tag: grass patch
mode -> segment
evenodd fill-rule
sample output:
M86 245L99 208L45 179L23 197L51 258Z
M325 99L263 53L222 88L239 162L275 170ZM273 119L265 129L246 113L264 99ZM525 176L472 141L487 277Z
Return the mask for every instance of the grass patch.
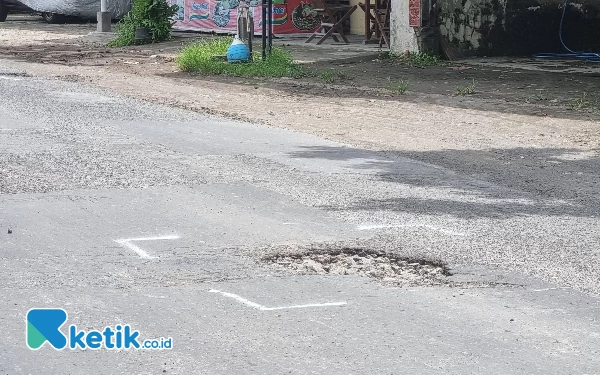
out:
M477 84L475 80L473 79L471 84L464 86L458 86L456 89L456 94L461 96L470 95L474 94L476 91Z
M299 77L306 74L305 70L298 64L294 63L292 56L290 53L280 48L273 47L271 54L267 56L267 60L261 60L261 51L254 51L253 56L253 61L248 63L235 63L231 64L218 57L225 56L230 45L233 39L232 37L220 37L198 42L185 47L180 53L176 59L177 66L183 71L193 73L197 73L211 75L221 75L251 77Z
M391 80L392 79L388 78L388 87L387 85L388 90L400 95L404 95L408 90L409 88L409 81L402 79L401 80L396 82Z

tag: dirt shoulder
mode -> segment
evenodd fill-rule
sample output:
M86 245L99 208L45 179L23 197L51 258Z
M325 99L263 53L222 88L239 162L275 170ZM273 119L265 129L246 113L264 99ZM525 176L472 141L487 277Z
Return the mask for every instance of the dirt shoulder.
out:
M173 42L137 48L112 49L83 38L44 37L38 42L21 33L24 25L10 26L0 31L0 39L12 41L0 51L1 64L23 70L32 75L68 80L81 80L124 95L203 112L314 134L320 137L366 148L391 152L444 166L463 173L490 178L499 183L526 190L546 193L559 198L572 198L567 185L548 191L544 184L558 184L557 178L574 166L565 161L549 162L567 154L588 155L577 159L583 169L599 170L600 124L592 104L600 86L600 78L592 74L554 73L491 67L462 63L420 68L400 64L392 60L377 60L358 63L320 64L310 67L317 72L334 69L353 79L339 79L332 84L324 83L318 76L300 79L257 79L191 76L177 71L173 57L181 45L190 41L190 36L176 38ZM389 90L389 84L401 80L409 81L409 89L403 96ZM476 86L474 95L456 96L456 88L474 82ZM582 182L581 188L591 194L597 187L595 174ZM582 98L590 103L575 111L572 105ZM87 26L77 25L82 36ZM535 177L522 179L529 172Z

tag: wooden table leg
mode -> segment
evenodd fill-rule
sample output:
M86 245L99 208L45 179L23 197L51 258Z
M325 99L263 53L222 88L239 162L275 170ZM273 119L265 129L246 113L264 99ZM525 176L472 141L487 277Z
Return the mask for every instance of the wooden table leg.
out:
M368 42L371 38L371 22L370 18L371 10L371 0L365 0L364 7L365 5L365 24L364 22L365 30L365 36L364 43L368 43Z
M343 39L345 43L349 44L350 43L348 39L345 35L345 33L343 29L343 25L344 21L348 19L352 13L359 7L355 5L349 9L330 29L317 43L318 46L320 44L330 36L335 33L339 35ZM335 38L333 39L337 42Z
M349 44L350 43L344 32L343 28L344 24L343 26L344 21L350 17L352 13L356 10L358 6L354 5L347 13L345 13L343 17L338 21L334 27L336 27L340 35L345 42L345 43Z

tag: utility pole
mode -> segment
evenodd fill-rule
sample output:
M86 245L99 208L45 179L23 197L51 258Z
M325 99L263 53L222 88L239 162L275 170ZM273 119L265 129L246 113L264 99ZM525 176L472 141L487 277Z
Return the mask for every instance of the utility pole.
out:
M101 0L101 7L100 12L97 12L97 32L110 32L111 28L112 14L108 10L108 0Z

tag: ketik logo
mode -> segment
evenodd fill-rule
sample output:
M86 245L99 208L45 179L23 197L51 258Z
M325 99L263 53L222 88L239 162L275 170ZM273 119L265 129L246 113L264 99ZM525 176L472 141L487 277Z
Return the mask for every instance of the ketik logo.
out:
M78 330L76 325L69 325L68 338L59 330L67 320L67 312L62 309L43 309L35 308L28 311L26 321L26 336L27 346L35 351L44 345L47 340L56 350L64 349L68 345L70 349L131 349L172 349L172 338L147 339L140 343L139 331L132 329L128 324L105 327L104 331L94 330Z
M44 345L47 340L54 348L60 350L67 346L67 339L64 334L60 331L60 327L67 321L67 313L61 309L30 309L27 314L26 339L28 347L33 350L37 350Z

